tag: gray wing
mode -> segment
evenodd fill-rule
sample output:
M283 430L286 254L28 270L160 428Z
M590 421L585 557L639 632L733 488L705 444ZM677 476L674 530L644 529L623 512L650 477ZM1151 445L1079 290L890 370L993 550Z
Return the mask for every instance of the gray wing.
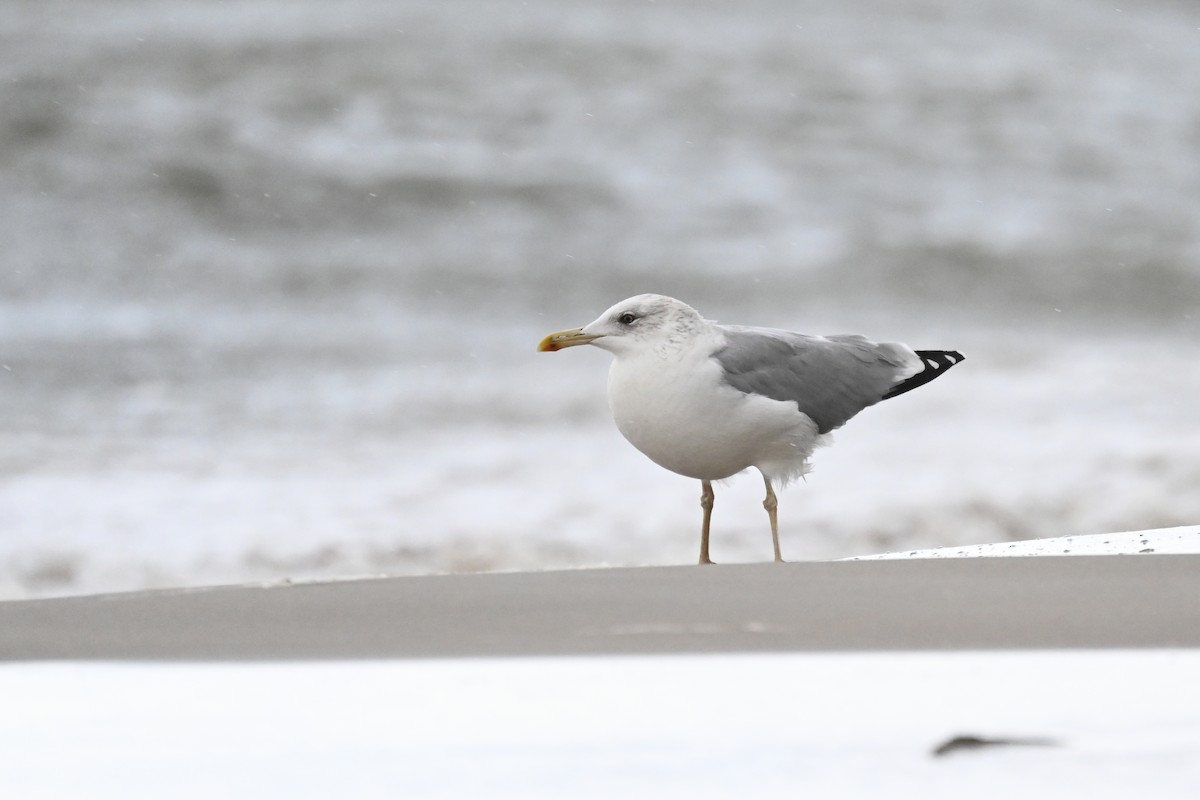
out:
M920 359L905 345L872 342L861 336L818 337L774 329L722 325L717 326L725 335L727 343L713 354L723 369L725 381L742 392L762 395L775 400L796 402L800 411L812 418L822 434L837 428L864 408L880 401L899 383L921 369Z

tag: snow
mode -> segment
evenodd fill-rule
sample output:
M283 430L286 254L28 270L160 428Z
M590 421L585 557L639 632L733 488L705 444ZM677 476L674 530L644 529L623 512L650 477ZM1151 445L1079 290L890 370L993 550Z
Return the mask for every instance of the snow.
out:
M1161 529L1051 538L1043 539L914 550L857 557L848 560L899 559L906 558L1014 557L1029 556L1082 555L1185 554L1200 554L1200 526L1182 526Z
M0 666L0 691L6 706L0 733L5 796L26 798L388 797L421 798L657 798L684 791L689 798L774 797L900 798L1191 797L1200 780L1200 693L1193 691L1200 651L1043 651L1039 652L777 655L554 659L222 664L33 664ZM933 757L936 746L959 735L1050 739L1055 745L994 747Z

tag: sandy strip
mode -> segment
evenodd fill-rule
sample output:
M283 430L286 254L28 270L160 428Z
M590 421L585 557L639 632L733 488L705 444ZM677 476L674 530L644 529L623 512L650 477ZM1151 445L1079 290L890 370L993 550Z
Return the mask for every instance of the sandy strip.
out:
M392 578L268 587L227 587L0 603L0 659L283 659L672 653L1200 646L1200 555L1147 555L1050 558L914 560L616 569Z

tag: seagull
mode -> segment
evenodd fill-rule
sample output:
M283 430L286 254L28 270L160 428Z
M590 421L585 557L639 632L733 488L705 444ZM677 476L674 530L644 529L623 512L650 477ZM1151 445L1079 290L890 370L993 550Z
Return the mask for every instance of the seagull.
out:
M709 564L709 531L715 495L711 484L753 467L760 471L767 489L763 505L768 514L776 562L782 562L774 487L810 472L809 459L815 448L830 443L830 434L866 407L925 385L964 359L956 350L914 350L901 343L877 343L858 335L817 336L776 329L715 323L678 299L656 294L641 294L615 304L587 326L550 333L536 347L542 353L590 343L613 354L608 380L608 400L617 428L630 443L659 466L701 482L702 523L699 564Z

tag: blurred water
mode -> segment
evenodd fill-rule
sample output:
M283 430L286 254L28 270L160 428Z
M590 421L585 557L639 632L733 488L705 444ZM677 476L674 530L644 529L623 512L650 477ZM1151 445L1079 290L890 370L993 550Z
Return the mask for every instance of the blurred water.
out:
M1200 379L1195 368L1200 267L1200 12L1188 3L1012 0L704 3L579 0L396 2L104 2L24 0L0 8L0 593L10 596L293 576L691 561L696 544L696 486L649 464L613 431L603 400L605 356L599 352L532 353L545 331L587 322L618 298L648 290L677 295L720 320L900 339L917 346L961 348L971 359L943 381L856 418L818 458L816 474L780 498L786 551L792 558L1194 522L1200 518ZM770 556L756 480L739 480L718 493L714 555L729 561Z

